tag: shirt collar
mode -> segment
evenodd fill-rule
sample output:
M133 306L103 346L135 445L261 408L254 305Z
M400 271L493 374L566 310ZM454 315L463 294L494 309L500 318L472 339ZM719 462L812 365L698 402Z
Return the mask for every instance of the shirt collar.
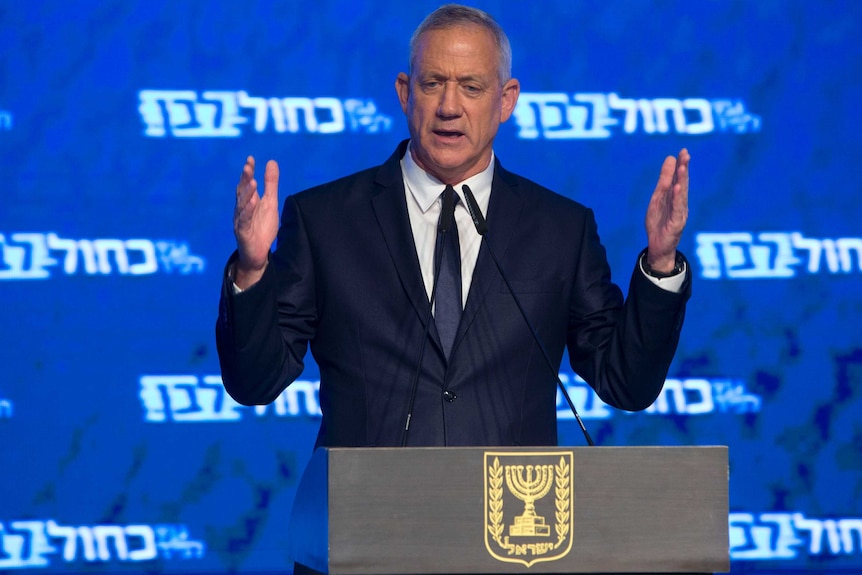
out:
M439 197L445 185L435 177L423 170L413 159L410 144L401 161L401 168L406 187L424 214L430 208ZM455 190L463 204L462 185L467 184L480 206L487 206L491 191L494 170L495 158L493 151L488 167L484 170L459 183L454 186Z

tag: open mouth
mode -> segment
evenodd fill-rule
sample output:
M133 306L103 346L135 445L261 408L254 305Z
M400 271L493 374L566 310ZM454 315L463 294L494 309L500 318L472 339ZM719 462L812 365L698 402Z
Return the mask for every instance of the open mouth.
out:
M448 139L456 139L464 135L462 132L456 131L438 130L434 130L434 134L441 138Z

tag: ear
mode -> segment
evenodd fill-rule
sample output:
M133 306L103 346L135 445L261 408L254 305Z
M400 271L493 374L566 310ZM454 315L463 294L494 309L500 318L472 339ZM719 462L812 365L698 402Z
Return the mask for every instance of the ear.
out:
M402 110L406 114L407 114L410 86L409 87L410 80L406 73L402 72L398 74L395 83L395 87Z
M506 122L512 114L518 99L520 92L520 82L516 79L512 78L502 87L501 108L501 123Z

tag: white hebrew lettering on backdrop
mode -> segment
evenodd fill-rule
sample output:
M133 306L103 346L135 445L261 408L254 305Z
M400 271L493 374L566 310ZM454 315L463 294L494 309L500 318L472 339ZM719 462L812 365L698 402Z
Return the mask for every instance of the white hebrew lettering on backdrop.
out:
M243 127L250 126L256 133L263 133L271 127L276 133L298 133L339 134L347 131L371 134L390 131L392 123L391 118L379 112L373 100L349 98L344 100L333 97L267 97L250 95L245 91L205 91L199 97L197 92L188 90L141 90L139 94L139 111L145 126L144 135L151 137L175 137L192 138L215 137L240 137L243 133Z
M43 567L50 566L52 557L57 557L68 563L82 560L88 563L117 561L124 562L135 562L150 561L160 556L166 559L177 558L186 559L203 557L206 547L203 542L190 540L187 527L180 525L160 525L152 526L143 524L121 525L62 525L53 520L30 520L22 521L0 522L0 569Z
M755 132L760 130L760 117L746 113L742 101L717 100L713 101L702 98L662 98L648 99L622 98L615 93L578 93L570 95L563 92L532 93L522 92L513 113L520 139L596 139L613 137L613 128L621 127L624 134L683 134L696 135L713 133L717 130L739 133Z
M696 254L702 270L702 276L711 279L787 278L794 277L803 270L810 274L820 273L824 269L830 274L862 272L862 238L815 239L806 237L798 232L762 232L756 235L748 232L726 232L722 233L700 233L696 235Z
M221 377L217 375L208 375L201 378L194 375L145 375L140 378L139 396L144 410L144 420L151 423L182 422L217 422L240 421L250 409L234 401L225 391ZM273 412L276 417L322 416L319 401L319 381L296 380L289 386L270 404L254 406L253 414L259 418Z
M151 423L184 422L219 422L240 421L248 414L257 417L320 417L319 381L298 380L289 385L271 404L249 407L238 404L224 391L221 377L217 375L145 375L140 378L139 394L144 412L144 420ZM760 411L762 401L759 396L747 392L742 380L690 378L686 379L668 379L654 404L642 412L651 415L677 414L695 416L717 412L728 413L747 413ZM577 375L563 372L559 376L582 419L607 419L619 413L603 402L589 385ZM557 419L570 419L574 417L559 389L557 395Z
M0 234L0 280L47 279L51 277L53 268L60 267L65 275L73 275L82 271L88 275L109 275L114 273L137 276L158 273L161 261L163 271L170 273L174 271L183 274L203 272L205 265L203 258L191 255L187 243L168 241L153 241L146 239L79 239L63 238L52 232L47 234L37 233L12 233L7 240L4 234Z
M642 413L652 415L677 414L695 416L718 412L729 413L746 413L760 411L762 401L759 396L748 393L743 382L737 380L693 378L687 379L678 379L668 378L655 402ZM560 377L575 407L582 419L607 419L621 412L612 409L600 399L593 389L579 376L560 372ZM573 415L560 390L557 391L557 419L574 419Z
M805 552L810 556L831 555L847 555L862 553L862 518L817 519L805 517L802 513L783 513L773 512L756 515L749 513L730 513L729 518L729 535L731 558L735 560L795 559Z

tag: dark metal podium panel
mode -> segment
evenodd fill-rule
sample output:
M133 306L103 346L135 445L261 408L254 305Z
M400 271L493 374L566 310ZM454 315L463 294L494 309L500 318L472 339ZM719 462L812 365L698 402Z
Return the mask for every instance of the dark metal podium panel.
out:
M728 460L726 447L556 447L552 448L518 448L322 449L315 453L300 486L295 505L292 529L295 560L319 571L342 575L448 573L649 573L717 572L729 570L728 527Z

